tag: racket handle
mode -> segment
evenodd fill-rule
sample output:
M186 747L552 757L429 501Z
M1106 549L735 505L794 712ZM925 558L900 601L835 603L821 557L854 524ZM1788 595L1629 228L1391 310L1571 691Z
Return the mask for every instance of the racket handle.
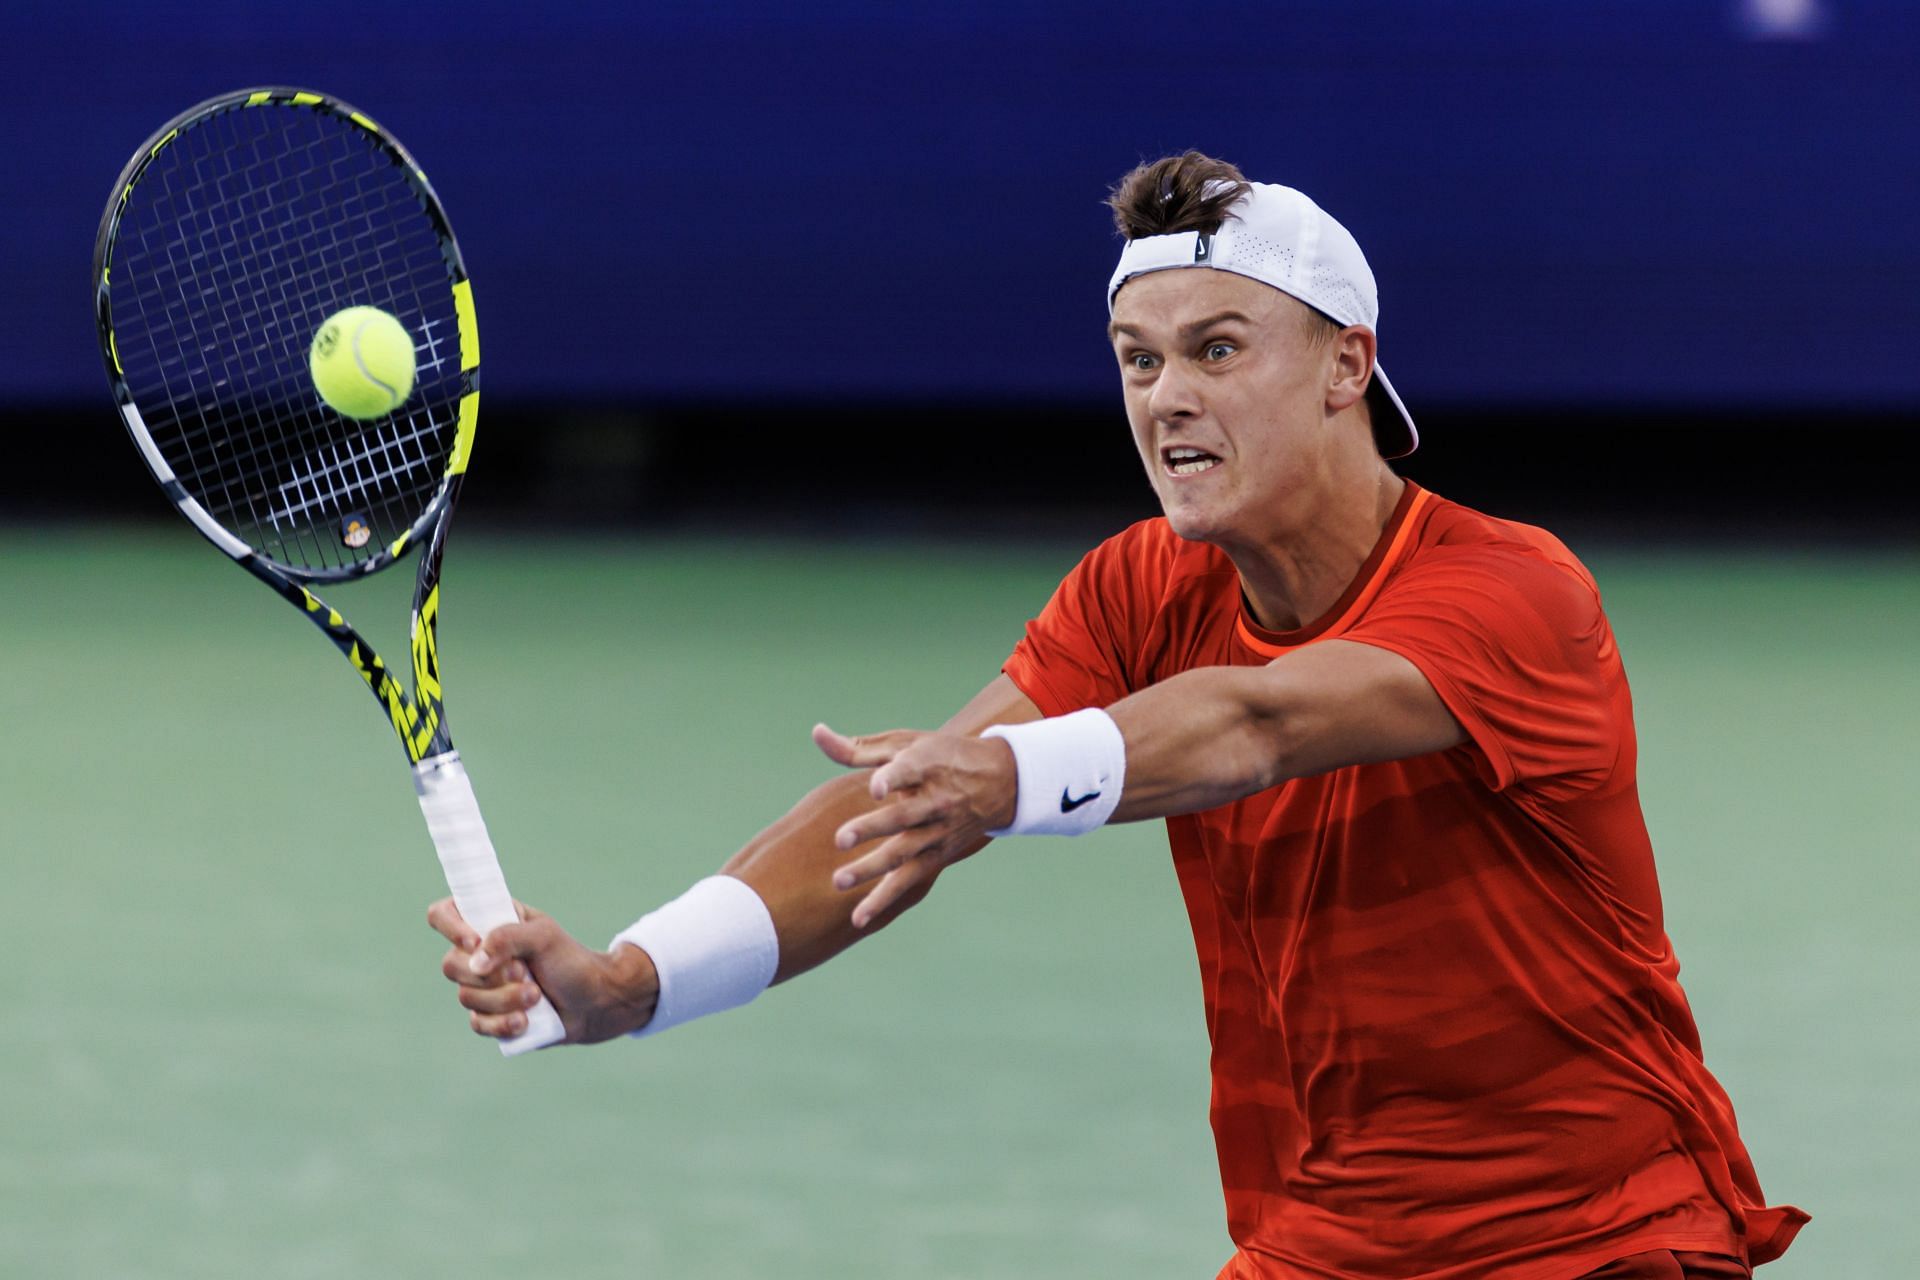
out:
M422 760L413 770L415 786L430 835L434 841L448 886L462 917L482 936L501 925L515 922L519 919L466 772L456 750ZM518 1036L500 1041L501 1052L509 1057L562 1040L566 1033L558 1015L544 996L528 1013L528 1029Z

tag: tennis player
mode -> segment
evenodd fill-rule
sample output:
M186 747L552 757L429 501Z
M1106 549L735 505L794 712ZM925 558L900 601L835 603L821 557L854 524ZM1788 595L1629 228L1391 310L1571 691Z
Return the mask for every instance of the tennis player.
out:
M1132 171L1110 199L1126 243L1107 289L1111 337L1135 444L1165 513L1108 539L1066 577L993 681L940 731L814 736L848 774L817 789L712 876L594 952L536 912L479 940L445 901L428 918L454 944L442 963L480 1034L511 1036L543 988L578 1042L649 1033L731 1006L830 957L919 901L944 867L1002 836L1085 833L1109 822L1165 818L1200 960L1212 1046L1212 1113L1234 1254L1221 1277L1669 1278L1742 1276L1785 1250L1807 1214L1765 1204L1726 1095L1707 1069L1668 938L1637 786L1629 686L1592 576L1553 535L1466 509L1397 476L1387 463L1418 444L1413 420L1376 361L1376 284L1354 238L1305 196L1191 151Z

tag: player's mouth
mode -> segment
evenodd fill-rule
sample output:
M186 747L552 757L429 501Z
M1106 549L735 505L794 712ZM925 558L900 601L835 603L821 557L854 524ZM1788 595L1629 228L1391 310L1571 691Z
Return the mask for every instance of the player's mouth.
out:
M1168 475L1178 477L1196 475L1212 469L1222 461L1219 457L1201 449L1185 446L1166 447L1161 450L1163 467Z

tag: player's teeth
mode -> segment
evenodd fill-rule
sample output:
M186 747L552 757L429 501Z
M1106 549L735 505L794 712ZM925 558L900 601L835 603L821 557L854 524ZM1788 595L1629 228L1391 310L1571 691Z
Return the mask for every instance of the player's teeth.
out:
M1209 469L1217 463L1217 459L1203 457L1195 460L1176 462L1171 469L1175 475L1185 475L1192 474Z

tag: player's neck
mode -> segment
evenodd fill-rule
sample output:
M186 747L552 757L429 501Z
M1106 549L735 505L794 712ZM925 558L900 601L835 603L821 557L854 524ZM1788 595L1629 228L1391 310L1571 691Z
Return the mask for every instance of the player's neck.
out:
M1326 494L1290 531L1253 546L1222 546L1238 570L1242 591L1255 622L1271 631L1293 631L1317 621L1339 601L1375 548L1404 491L1405 482L1377 459L1366 476Z

